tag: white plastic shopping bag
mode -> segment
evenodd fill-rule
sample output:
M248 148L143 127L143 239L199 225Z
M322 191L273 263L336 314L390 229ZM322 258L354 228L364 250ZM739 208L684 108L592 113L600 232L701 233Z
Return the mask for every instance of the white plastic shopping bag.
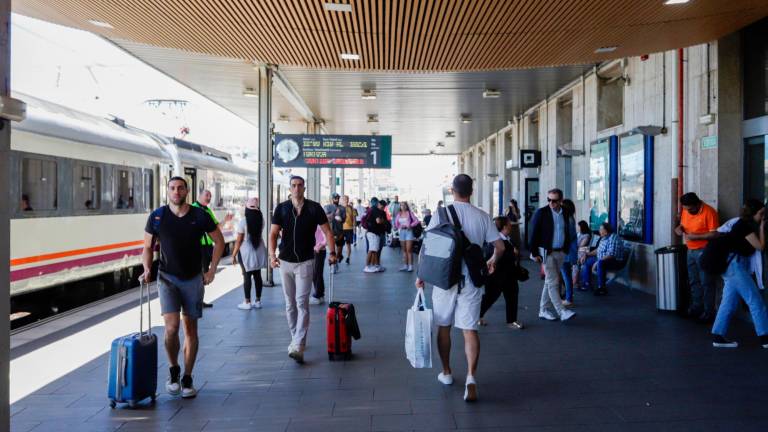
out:
M433 314L432 310L427 307L423 289L418 289L417 294L412 307L407 311L407 320L405 338L405 349L407 358L414 368L432 368L432 326Z

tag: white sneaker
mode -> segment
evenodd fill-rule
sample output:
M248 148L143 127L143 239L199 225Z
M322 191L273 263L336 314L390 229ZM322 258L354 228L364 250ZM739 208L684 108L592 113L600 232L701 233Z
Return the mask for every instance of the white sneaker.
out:
M400 272L404 272L408 271L408 267L409 268L407 265L403 265L399 270Z
M378 265L380 266L376 266L376 271L378 272L382 272L386 271L386 268L382 266Z
M255 309L261 309L262 307L261 301L258 300L252 303L252 307Z
M447 375L441 372L438 376L437 378L439 382L445 385L452 385L454 381L452 375Z
M181 389L180 382L171 382L169 377L166 383L166 389L169 395L173 396L177 396L181 393Z
M576 315L576 313L568 309L564 309L560 316L561 321L566 321Z
M237 305L237 308L241 310L250 310L252 307L251 303L245 302L242 303Z
M540 319L548 320L549 321L553 321L557 320L557 319L554 314L547 310L540 310L539 315L538 315Z
M319 305L323 303L324 303L324 297L317 298L311 296L309 300L309 303L312 305Z
M413 272L414 270L412 265L409 265L407 269L407 272Z
M193 398L197 396L197 391L193 385L193 381L191 376L187 377L186 376L181 379L182 384L181 397L184 398Z
M299 364L303 364L304 363L304 359L303 352L299 349L294 347L293 350L289 351L288 355Z
M477 401L478 397L478 393L477 384L473 376L467 376L465 387L464 400L467 402L473 402Z
M366 266L363 270L364 273L376 273L377 271L375 267L373 266Z

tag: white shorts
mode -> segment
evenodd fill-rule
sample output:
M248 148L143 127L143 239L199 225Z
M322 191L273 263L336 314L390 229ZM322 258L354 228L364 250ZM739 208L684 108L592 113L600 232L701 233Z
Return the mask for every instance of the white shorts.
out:
M378 252L380 247L380 236L377 234L371 232L367 232L366 234L366 238L368 242L368 251L371 252Z
M433 307L433 316L436 325L442 327L448 327L452 325L457 328L464 330L477 330L480 316L481 304L482 297L484 292L484 288L477 288L468 280L459 294L457 285L448 290L445 290L437 287L433 287L432 297Z

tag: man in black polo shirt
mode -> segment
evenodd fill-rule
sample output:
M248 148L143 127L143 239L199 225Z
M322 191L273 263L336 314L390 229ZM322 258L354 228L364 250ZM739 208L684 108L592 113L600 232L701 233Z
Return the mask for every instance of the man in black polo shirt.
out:
M330 246L334 240L325 211L319 204L304 197L305 183L303 177L293 176L290 181L291 199L279 204L274 211L269 239L269 260L272 268L279 268L286 302L286 313L292 340L288 348L289 357L302 364L307 332L309 324L309 297L313 280L315 235L318 225L321 228ZM335 252L331 249L328 262L332 265L337 261ZM276 255L277 241L280 234L279 256Z
M160 241L160 262L158 276L158 293L165 324L165 347L170 366L170 376L165 386L170 395L180 395L185 398L195 397L197 393L192 383L192 373L198 349L197 319L202 318L204 286L214 281L216 267L224 249L224 238L218 227L204 210L189 205L186 201L188 190L186 180L180 177L172 177L168 184L168 195L170 203L153 211L149 217L145 228L143 258L144 274L140 277L146 282L150 281L155 241ZM201 270L202 254L200 239L204 234L209 234L215 243L210 270L203 274ZM184 359L185 369L183 377L179 381L181 369L178 363L180 320L184 326Z

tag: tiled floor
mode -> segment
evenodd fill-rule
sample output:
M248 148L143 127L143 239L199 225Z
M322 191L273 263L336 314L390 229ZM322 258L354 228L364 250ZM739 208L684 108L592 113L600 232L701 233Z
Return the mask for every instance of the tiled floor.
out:
M397 273L399 251L387 250L383 258L390 269L384 274L362 274L359 251L350 268L344 265L336 280L338 298L355 303L363 338L354 343L355 358L349 362L329 362L325 350L324 306L311 306L312 319L305 365L299 366L286 357L288 334L280 288L265 288L264 309L244 312L234 307L242 298L240 286L219 299L201 322L201 348L194 379L201 392L195 400L180 400L163 393L168 364L161 350L159 398L155 406L110 409L106 397L106 354L12 405L12 431L146 431L150 430L261 431L364 431L453 430L534 431L768 431L768 350L760 349L751 327L743 322L733 323L734 334L743 344L737 350L713 350L709 344L708 329L672 315L656 313L652 297L615 286L608 297L598 298L583 294L576 297L576 318L566 323L540 321L536 317L541 282L534 279L521 287L520 318L528 325L524 331L507 330L503 322L503 298L489 313L490 325L481 330L481 358L478 378L481 402L467 405L462 399L465 362L459 333L455 331L453 358L457 384L444 388L435 379L438 369L413 370L404 357L403 342L405 311L413 301L413 274Z

